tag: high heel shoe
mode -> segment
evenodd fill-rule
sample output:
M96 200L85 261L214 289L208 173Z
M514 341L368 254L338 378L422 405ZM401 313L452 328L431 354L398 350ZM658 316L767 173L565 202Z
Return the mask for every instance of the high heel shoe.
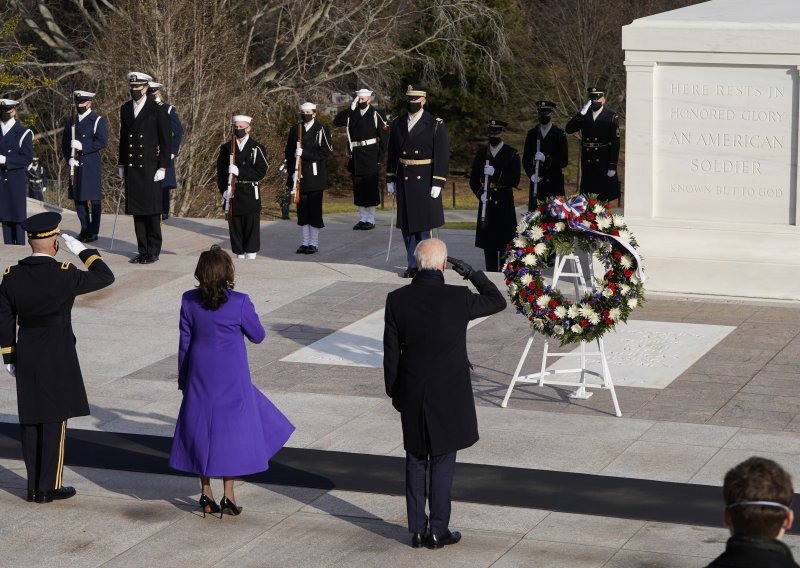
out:
M215 501L204 494L202 494L199 500L199 504L203 512L203 516L205 519L206 513L213 514L220 513L220 507Z
M221 510L220 517L221 519L227 508L230 514L236 516L240 514L242 510L242 507L237 506L234 502L230 500L224 495L220 502L220 506Z

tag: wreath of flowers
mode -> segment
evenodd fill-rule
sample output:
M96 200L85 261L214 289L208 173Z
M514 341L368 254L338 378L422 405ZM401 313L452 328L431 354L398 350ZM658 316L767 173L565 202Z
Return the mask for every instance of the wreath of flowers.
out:
M570 200L560 197L554 197L538 205L536 209L523 215L517 227L514 240L507 246L504 272L508 295L518 312L526 316L532 328L546 336L558 339L562 345L597 339L621 322L625 322L632 310L644 300L643 274L637 270L637 259L620 241L625 242L635 250L638 246L634 237L628 229L622 216L611 213L611 205L593 195L580 195ZM563 255L572 253L577 248L589 252L605 266L603 278L596 278L593 289L576 302L567 298L556 288L545 284L541 273L552 253Z

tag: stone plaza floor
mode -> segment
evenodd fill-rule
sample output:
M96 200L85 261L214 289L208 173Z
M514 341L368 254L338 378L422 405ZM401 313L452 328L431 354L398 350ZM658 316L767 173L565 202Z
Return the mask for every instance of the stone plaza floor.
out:
M464 533L462 543L436 552L409 548L404 500L397 491L357 491L240 481L236 499L245 509L241 517L203 518L195 507L200 485L192 477L103 468L100 454L95 468L68 464L63 479L78 490L77 498L42 506L24 502L25 470L20 455L0 458L0 540L2 565L20 567L69 566L209 566L224 562L244 566L430 566L652 567L703 566L723 550L727 532L722 526L721 491L718 525L662 522L659 508L622 519L596 509L534 508L497 505L480 495L454 502L451 527ZM582 474L589 486L574 489L591 492L591 480L670 482L675 487L720 486L725 470L753 454L775 459L800 480L800 358L800 303L650 294L618 336L606 339L622 417L614 417L609 392L598 389L589 400L570 399L565 388L517 386L506 409L499 406L529 335L526 321L511 309L474 324L467 335L481 439L475 446L459 453L459 462L525 471ZM294 221L262 222L262 251L255 261L236 260L237 289L250 295L268 332L264 344L248 347L253 382L298 426L288 447L323 454L394 458L403 457L399 417L383 393L380 314L387 292L403 285L404 250L397 230L387 264L388 214L383 213L375 231L352 231L355 215L333 215L321 233L319 255L295 255L300 232ZM197 254L216 242L229 249L226 224L223 220L171 219L164 224L164 249L158 263L142 266L126 262L136 252L131 219L120 216L113 252L108 252L112 216L104 216L99 247L118 278L113 286L77 300L72 320L93 415L68 421L70 430L170 438L181 399L177 386L178 311L182 292L192 287ZM482 268L482 255L471 231L441 230L450 253ZM16 423L16 393L12 377L0 381L0 422ZM28 247L0 246L0 261L5 266L28 254ZM525 370L531 373L539 367L543 341L536 336ZM77 218L66 211L63 227L77 233ZM474 219L474 212L456 212L447 218ZM800 536L786 538L798 555ZM449 270L448 283L464 283ZM58 259L76 261L65 249Z

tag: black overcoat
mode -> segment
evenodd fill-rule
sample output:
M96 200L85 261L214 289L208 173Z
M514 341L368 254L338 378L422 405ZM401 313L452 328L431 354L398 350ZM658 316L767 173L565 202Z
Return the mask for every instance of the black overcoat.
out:
M580 192L584 194L597 194L601 199L608 200L620 198L620 184L618 173L609 178L607 174L610 169L616 172L620 149L619 122L618 114L604 106L595 119L590 109L585 116L578 113L568 122L565 128L567 134L581 131L581 169Z
M58 422L77 416L89 415L89 408L75 345L76 340L71 325L71 311L76 296L98 290L112 284L114 275L95 249L87 249L79 254L89 270L80 270L71 263L59 261L52 257L32 256L20 260L18 264L5 269L0 289L0 340L4 363L15 363L19 419L24 424Z
M408 128L408 112L392 122L387 153L387 182L396 182L397 214L397 227L413 233L426 231L444 224L444 217L441 192L437 198L431 198L431 186L445 187L450 155L448 138L444 122L427 111L423 110L423 114L409 133ZM403 164L404 160L417 160L430 163L422 164Z
M481 204L479 200L475 245L474 246L488 250L502 250L513 239L517 223L513 192L514 188L519 184L521 170L519 152L504 143L495 156L488 152L488 146L479 148L473 161L470 179L470 188L479 199L483 193L485 177L483 173L487 157L489 158L489 164L495 168L495 172L489 179L489 193L486 204L486 224L481 224Z
M235 162L240 171L236 179L234 198L231 203L233 217L260 213L262 207L261 200L261 189L258 184L265 176L269 167L266 157L265 147L249 136L242 149L236 148ZM228 167L230 163L230 140L220 146L217 163L217 181L219 190L221 194L227 189L229 180Z
M565 196L563 169L568 165L568 144L566 134L553 123L545 137L541 138L540 150L545 156L545 162L540 162L538 175L541 179L537 187L537 199L541 200L553 196ZM533 195L534 184L530 181L530 177L535 173L536 163L534 159L537 151L537 141L540 137L540 124L528 131L525 142L522 159L522 165L526 173L529 184L529 192L528 209L532 210L536 207Z
M326 161L332 150L331 136L328 127L315 120L308 130L304 130L302 137L302 175L300 186L300 194L327 190L327 176ZM289 132L285 149L285 155L288 176L286 185L291 186L292 182L292 175L295 169L295 152L297 145L298 126L294 125Z
M479 293L473 293L466 286L446 285L441 271L420 270L410 284L388 294L386 303L384 338L384 374L386 391L396 409L400 410L405 450L416 455L440 455L472 446L479 439L466 344L467 325L470 320L502 311L506 304L505 298L491 281L479 270L470 278Z
M120 110L120 136L118 165L125 166L125 185L126 215L161 215L163 207L162 182L153 180L158 169L169 167L172 141L172 131L166 105L148 96L139 114L134 118L133 100L124 103Z

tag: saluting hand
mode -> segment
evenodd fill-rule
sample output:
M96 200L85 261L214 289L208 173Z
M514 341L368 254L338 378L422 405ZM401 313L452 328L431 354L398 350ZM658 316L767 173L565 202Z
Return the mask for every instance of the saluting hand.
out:
M15 377L15 364L7 364L6 367L7 372L13 377Z
M592 100L590 100L586 102L586 103L582 108L580 112L581 115L586 115L587 112L591 105Z
M82 243L75 238L68 234L62 232L61 236L66 246L74 255L79 256L79 253L87 249L87 247Z
M474 270L469 264L462 260L453 257L447 256L447 262L451 263L454 271L465 279L469 279L472 274Z

